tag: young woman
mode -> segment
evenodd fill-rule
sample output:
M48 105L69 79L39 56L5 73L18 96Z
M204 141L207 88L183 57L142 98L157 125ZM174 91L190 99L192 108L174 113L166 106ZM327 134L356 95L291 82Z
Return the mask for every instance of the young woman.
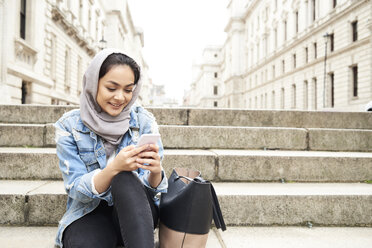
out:
M68 195L67 210L59 224L56 240L56 246L69 248L74 247L97 247L102 248L120 245L131 248L154 248L154 229L158 222L158 193L163 193L167 191L167 180L161 165L161 160L163 156L163 147L160 140L157 144L135 147L139 137L146 133L158 133L158 129L155 119L151 114L141 107L133 105L139 94L141 86L140 68L134 60L121 52L111 49L106 49L96 54L84 75L83 90L80 101L80 109L71 111L65 114L55 123L57 154L59 158L59 166L63 176L65 189Z

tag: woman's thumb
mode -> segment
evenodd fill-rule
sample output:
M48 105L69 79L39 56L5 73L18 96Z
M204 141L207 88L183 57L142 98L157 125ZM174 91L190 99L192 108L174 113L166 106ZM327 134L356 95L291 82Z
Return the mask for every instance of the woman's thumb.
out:
M133 145L129 145L131 146L127 146L122 149L122 151L129 151L134 149L136 147Z

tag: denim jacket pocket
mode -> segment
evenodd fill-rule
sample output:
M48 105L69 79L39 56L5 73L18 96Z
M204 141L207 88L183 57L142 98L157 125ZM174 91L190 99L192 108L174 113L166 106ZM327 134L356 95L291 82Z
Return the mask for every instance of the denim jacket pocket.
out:
M100 168L97 159L93 150L92 151L88 151L80 152L80 157L86 166L86 167L88 171L89 172L94 170Z

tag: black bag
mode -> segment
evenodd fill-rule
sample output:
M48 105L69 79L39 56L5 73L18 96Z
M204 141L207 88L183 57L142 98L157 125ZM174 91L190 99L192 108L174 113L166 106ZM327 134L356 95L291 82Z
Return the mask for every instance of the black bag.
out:
M168 180L168 192L162 195L160 205L160 218L159 239L161 248L173 247L205 247L211 223L213 217L216 227L225 231L226 228L217 197L212 184L200 177L200 172L195 170L190 170L183 168L175 168Z

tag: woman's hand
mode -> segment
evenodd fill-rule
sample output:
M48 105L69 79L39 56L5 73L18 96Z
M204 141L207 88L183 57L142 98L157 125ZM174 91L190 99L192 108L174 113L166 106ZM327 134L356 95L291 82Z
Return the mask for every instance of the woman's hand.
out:
M162 169L160 162L160 157L158 153L159 152L159 148L156 144L152 144L150 145L146 145L141 147L147 147L142 152L138 154L138 159L137 157L136 161L139 165L138 167L143 169L148 170L152 173L161 173Z
M122 171L133 171L139 169L137 168L141 168L141 164L140 164L136 161L138 157L139 154L145 150L148 149L148 145L142 146L137 148L133 145L124 148L117 154L115 158L110 164L111 169L117 173L121 172Z
M132 145L124 148L117 154L114 160L107 165L104 169L94 176L94 186L97 192L101 193L107 190L111 183L113 177L122 171L133 171L138 169L142 165L136 162L137 157L138 159L138 154L149 148L148 146L144 146L136 148Z
M145 147L144 151L138 154L138 159L137 157L136 162L140 165L137 165L138 167L143 169L148 170L151 172L148 179L150 184L153 188L156 188L160 183L162 179L162 174L161 176L162 168L159 153L159 148L156 144L153 144L149 145L142 146Z

